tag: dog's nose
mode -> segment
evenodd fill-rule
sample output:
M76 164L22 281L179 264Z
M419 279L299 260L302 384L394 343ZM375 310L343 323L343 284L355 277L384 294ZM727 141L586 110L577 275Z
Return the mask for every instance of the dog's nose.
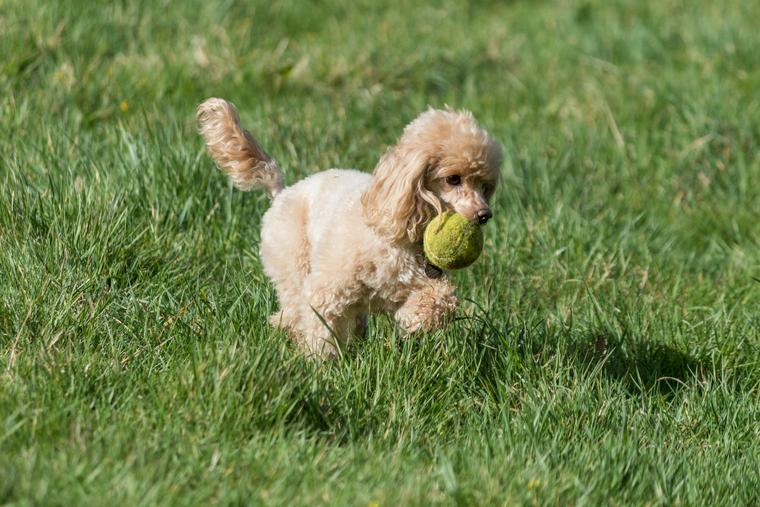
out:
M479 224L485 224L491 217L492 219L492 213L490 209L488 208L482 208L477 211L477 220Z

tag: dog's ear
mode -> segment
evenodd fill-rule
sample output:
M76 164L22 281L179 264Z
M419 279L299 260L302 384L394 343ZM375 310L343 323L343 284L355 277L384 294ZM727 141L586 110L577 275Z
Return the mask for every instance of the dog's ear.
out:
M436 164L434 157L420 145L413 146L402 140L382 156L375 169L373 182L361 199L366 217L370 226L394 243L405 241L415 243L420 239L425 225L437 214L441 212L441 204L435 194L426 188L426 176L432 174Z

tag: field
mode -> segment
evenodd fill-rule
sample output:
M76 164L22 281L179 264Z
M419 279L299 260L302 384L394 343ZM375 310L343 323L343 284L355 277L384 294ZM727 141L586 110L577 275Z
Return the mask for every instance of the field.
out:
M384 505L469 504L759 505L760 499L760 1L394 1L149 1L0 0L0 505L205 505L209 504ZM442 331L405 341L386 316L373 317L368 334L337 361L319 364L308 360L265 322L278 303L257 256L260 219L268 204L264 194L234 192L205 153L194 122L194 106L209 95L229 98L292 182L328 166L370 169L407 123L429 105L470 109L505 148L504 176L486 232L486 251L474 266L455 274L463 304L457 321Z

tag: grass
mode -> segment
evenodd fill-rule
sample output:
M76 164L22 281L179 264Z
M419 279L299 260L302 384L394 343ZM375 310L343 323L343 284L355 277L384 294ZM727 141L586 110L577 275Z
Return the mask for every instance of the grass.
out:
M760 171L760 4L752 1L528 1L348 2L139 1L101 2L2 0L0 4L0 434L0 502L19 505L395 504L676 504L757 505L760 501L760 202L756 192ZM485 253L473 267L456 275L464 303L460 320L443 331L405 342L385 316L372 319L368 336L334 364L312 364L265 323L277 300L257 258L259 221L268 204L263 195L234 193L205 154L194 127L194 106L208 95L229 98L284 169L289 182L327 166L372 168L380 153L424 106L448 104L471 109L505 147L504 184L497 193Z

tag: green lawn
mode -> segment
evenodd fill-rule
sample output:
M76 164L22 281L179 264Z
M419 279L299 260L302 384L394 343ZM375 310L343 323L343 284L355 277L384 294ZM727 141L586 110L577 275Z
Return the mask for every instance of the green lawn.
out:
M417 504L758 505L760 501L760 1L605 0L436 2L169 0L0 0L0 504L37 505ZM497 193L484 254L474 266L455 275L464 301L459 320L445 330L405 342L385 316L372 319L368 336L336 363L314 364L265 323L277 300L258 259L259 222L268 202L263 193L235 193L205 153L194 123L194 106L209 95L230 98L292 182L328 166L371 169L381 153L426 105L469 108L505 147L504 184Z

